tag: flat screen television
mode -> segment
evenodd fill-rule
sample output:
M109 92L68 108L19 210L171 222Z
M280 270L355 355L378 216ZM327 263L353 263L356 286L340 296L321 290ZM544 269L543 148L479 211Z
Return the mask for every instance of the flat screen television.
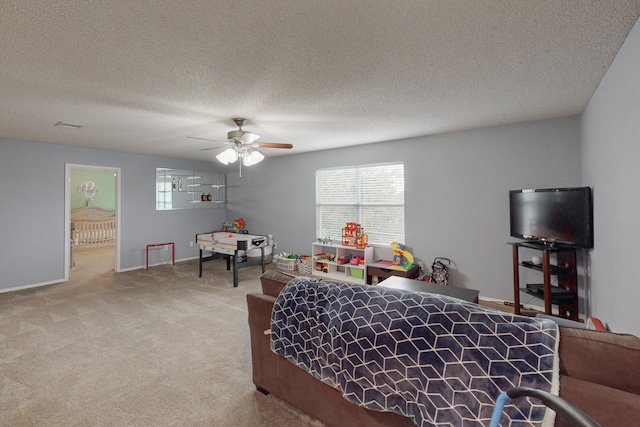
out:
M514 237L552 246L568 246L593 249L593 211L592 192L590 187L575 187L569 188L533 189L513 190L509 191L510 205L510 234Z

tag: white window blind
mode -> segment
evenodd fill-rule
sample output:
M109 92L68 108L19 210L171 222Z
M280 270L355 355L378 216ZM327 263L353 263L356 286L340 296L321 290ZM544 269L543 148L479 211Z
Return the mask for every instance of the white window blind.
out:
M338 168L320 169L316 171L316 237L329 237L335 241L341 241L341 230L347 222L356 222L360 224L369 238L369 243L388 244L394 241L404 242L404 165L400 163L367 165Z

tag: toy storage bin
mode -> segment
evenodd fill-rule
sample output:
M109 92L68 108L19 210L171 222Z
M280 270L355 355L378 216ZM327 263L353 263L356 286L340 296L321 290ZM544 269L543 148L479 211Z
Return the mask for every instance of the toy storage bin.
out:
M353 278L360 279L364 279L364 271L363 269L355 268L349 268L350 272L350 274Z
M277 266L277 267L285 270L294 271L296 270L297 259L295 258L285 258L279 255L273 256Z
M298 271L302 274L311 275L313 266L313 261L311 257L309 256L303 255L298 258L297 263L297 267Z

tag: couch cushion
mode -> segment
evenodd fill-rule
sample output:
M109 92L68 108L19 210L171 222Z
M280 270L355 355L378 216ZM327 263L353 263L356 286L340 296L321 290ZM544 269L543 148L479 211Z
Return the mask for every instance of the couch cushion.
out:
M262 288L263 293L274 297L278 296L283 288L288 282L297 276L274 270L268 270L260 276Z
M596 421L603 427L636 426L640 415L640 400L637 395L616 389L563 375L560 377L560 397L579 408ZM567 427L571 425L558 416L555 423L555 427Z
M561 374L636 394L640 394L640 338L632 335L582 329L561 327L559 347L561 366Z

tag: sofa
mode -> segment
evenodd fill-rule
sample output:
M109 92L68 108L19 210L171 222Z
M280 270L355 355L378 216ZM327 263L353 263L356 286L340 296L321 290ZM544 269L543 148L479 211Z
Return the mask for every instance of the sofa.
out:
M559 347L560 369L560 397L581 409L603 426L634 426L640 418L640 339L636 336L560 326ZM270 335L264 333L270 328L272 310L277 297L286 284L296 276L275 270L268 270L260 277L263 293L253 292L247 294L248 312L251 346L253 381L258 391L281 399L329 426L372 427L381 426L415 426L409 418L390 412L373 411L347 401L338 390L323 383L270 349ZM555 426L570 426L565 420L557 416Z

